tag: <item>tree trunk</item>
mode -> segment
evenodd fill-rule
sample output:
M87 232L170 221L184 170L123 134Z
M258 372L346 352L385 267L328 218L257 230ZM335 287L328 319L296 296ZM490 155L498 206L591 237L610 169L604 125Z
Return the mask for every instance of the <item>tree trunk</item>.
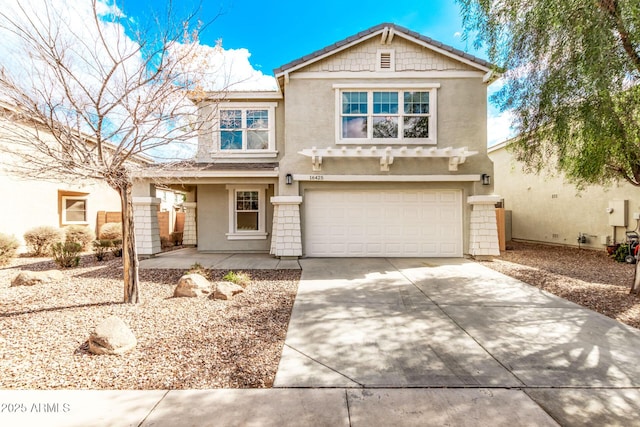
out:
M631 294L639 295L640 293L640 260L636 261L633 284L631 290Z
M132 197L132 182L121 183L121 185L118 189L121 200L121 204L123 227L123 236L122 249L124 281L124 302L136 304L140 302L139 295L139 265L136 246Z

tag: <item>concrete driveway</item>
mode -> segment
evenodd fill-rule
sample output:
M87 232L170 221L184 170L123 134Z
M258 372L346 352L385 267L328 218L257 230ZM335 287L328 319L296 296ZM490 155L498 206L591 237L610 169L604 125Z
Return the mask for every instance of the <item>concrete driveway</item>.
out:
M276 388L346 388L351 415L359 414L377 425L385 409L413 413L416 424L432 424L436 419L458 425L454 418L442 418L442 410L453 414L465 406L481 412L478 419L496 425L496 409L506 424L525 425L600 425L637 425L640 408L640 331L469 261L460 259L305 259L300 261L303 272L275 384Z

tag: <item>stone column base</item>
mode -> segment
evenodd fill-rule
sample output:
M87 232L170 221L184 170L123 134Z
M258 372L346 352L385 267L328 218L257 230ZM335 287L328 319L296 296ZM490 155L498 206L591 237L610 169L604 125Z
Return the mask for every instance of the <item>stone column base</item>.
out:
M196 214L197 202L183 202L183 206L185 209L185 218L183 234L183 245L188 245L197 246L197 231Z
M478 259L490 259L494 256L500 256L497 224L495 210L495 204L501 200L501 196L471 196L467 198L467 203L472 204L472 210L470 220L469 254Z
M153 255L161 252L160 229L159 229L157 213L161 202L161 198L149 197L133 197L134 227L135 225L136 247L139 255Z
M302 256L302 248L299 205L302 203L302 196L275 196L270 199L274 207L271 247L270 252L274 256L284 258L296 258Z

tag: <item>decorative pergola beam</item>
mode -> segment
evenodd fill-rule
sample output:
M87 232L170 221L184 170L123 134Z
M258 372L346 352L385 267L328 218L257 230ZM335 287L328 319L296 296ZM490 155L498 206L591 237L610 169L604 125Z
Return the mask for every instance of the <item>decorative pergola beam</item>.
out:
M458 171L458 165L465 163L467 157L477 154L477 151L470 151L465 147L458 148L448 147L444 148L428 147L391 147L379 148L375 146L367 147L348 147L344 146L339 148L328 147L326 148L319 148L315 147L298 152L304 156L311 157L313 170L314 172L321 171L323 158L328 158L333 157L340 158L379 158L381 171L389 171L389 167L393 162L395 158L449 158L449 171Z

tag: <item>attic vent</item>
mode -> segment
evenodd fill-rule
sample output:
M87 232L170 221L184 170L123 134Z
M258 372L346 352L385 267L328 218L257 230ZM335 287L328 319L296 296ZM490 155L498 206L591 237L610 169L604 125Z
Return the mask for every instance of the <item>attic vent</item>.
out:
M383 52L385 53L381 53L380 62L380 68L383 69L390 69L391 67L391 54L388 52Z
M379 50L378 55L377 71L394 71L395 67L394 55L394 51L390 50Z

